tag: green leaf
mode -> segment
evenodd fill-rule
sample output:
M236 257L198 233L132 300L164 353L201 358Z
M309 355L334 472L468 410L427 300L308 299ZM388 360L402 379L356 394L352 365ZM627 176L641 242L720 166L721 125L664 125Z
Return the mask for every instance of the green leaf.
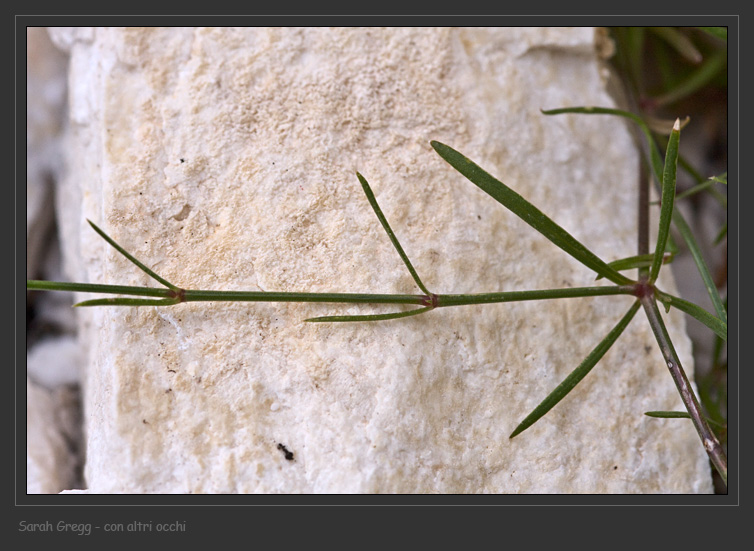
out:
M512 438L524 431L541 418L570 392L591 370L600 360L626 328L637 311L640 305L639 301L635 301L629 310L612 330L608 334L590 353L578 367L535 408L516 428L510 436Z
M125 257L148 275L160 283L173 290L177 290L179 288L172 284L158 275L134 257L124 249L102 230L90 220L86 220L94 230L114 248Z
M178 298L150 299L109 298L105 298L101 299L96 299L80 302L73 305L75 307L108 306L164 306L177 304L181 302Z
M727 27L696 27L699 29L714 37L727 41Z
M691 419L691 415L687 412L673 411L650 411L643 414L649 417L656 418L674 419L673 418ZM705 415L705 420L709 423L718 427L725 429L726 427L725 423L718 422L712 419Z
M644 89L643 78L646 72L642 70L642 61L645 57L643 54L646 31L646 27L612 27L611 31L617 43L617 60L627 74L630 82L637 93Z
M638 268L647 268L651 266L654 256L653 254L647 254L643 255L640 255L628 257L610 262L608 265L618 271L623 271ZM669 263L673 260L675 253L666 251L663 258L663 263ZM601 280L602 276L599 276L595 279Z
M687 412L669 411L650 411L643 414L650 417L659 418L680 418L691 419L691 415Z
M677 164L680 133L680 120L677 119L668 143L663 173L660 218L656 248L652 265L650 269L649 282L654 283L658 276L662 264L673 213L676 183Z
M717 245L727 236L727 221L726 221L715 238L713 242L716 246Z
M396 319L418 315L430 311L434 307L424 307L407 311L383 314L358 315L332 316L326 316L306 319L305 322L357 322L380 321Z
M681 213L679 209L675 209L673 215L673 221L676 227L681 234L694 260L711 300L718 318L727 325L727 313L724 307L716 286L707 266L702 253L694 237L692 232Z
M725 68L727 60L727 51L721 51L709 57L692 73L685 79L667 92L654 98L654 102L659 106L667 105L673 103L691 95L705 86Z
M524 198L488 173L460 153L448 146L436 141L432 141L431 145L441 157L468 179L552 242L577 260L597 273L618 284L626 284L632 281L614 270L561 227Z
M661 38L682 56L693 63L700 63L702 60L702 55L690 39L675 28L671 27L653 27L652 29L655 34Z
M700 192L710 188L717 182L719 183L719 180L715 180L711 178L696 185L682 193L676 195L676 201L681 200L694 195ZM722 206L727 208L727 206L723 201Z
M721 183L725 185L727 185L727 172L725 172L718 176L716 176L710 177L710 180Z
M357 176L360 182L370 204L401 258L408 269L412 277L420 289L427 295L431 294L422 282L403 249L379 206L373 193L367 181L361 174L357 172Z
M656 294L659 301L666 307L666 311L672 306L690 315L705 325L723 340L727 341L727 321L723 321L696 304L658 290L656 290Z

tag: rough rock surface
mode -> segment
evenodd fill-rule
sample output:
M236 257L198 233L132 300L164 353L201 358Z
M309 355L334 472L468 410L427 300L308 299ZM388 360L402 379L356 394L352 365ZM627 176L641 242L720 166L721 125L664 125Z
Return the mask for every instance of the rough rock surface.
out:
M60 293L34 293L27 295L27 312L34 311L33 319L27 326L27 416L26 423L27 445L27 493L52 493L81 484L79 473L83 445L81 432L80 393L76 386L80 364L78 357L80 345L75 335L76 324L69 297ZM64 120L67 70L67 56L55 47L44 28L30 26L27 30L27 164L26 197L27 201L26 266L27 277L35 279L60 279L60 253L50 243L53 233L54 211L53 190L54 178L60 167L59 143Z
M26 490L29 494L57 493L64 490L73 488L81 483L78 471L80 466L78 448L81 437L80 430L81 420L78 415L79 407L79 391L73 386L62 386L52 390L48 390L35 384L27 378L27 447L26 451L27 463L27 473Z
M27 273L34 277L38 276L37 272L46 235L52 220L51 174L58 156L58 140L61 129L65 92L66 58L51 42L44 28L30 27L27 31L27 177L26 185L27 201Z
M595 276L453 171L428 145L433 138L458 149L522 194L608 261L635 253L635 189L637 154L622 122L602 116L543 117L539 109L576 105L611 105L596 50L594 29L400 29L126 29L54 29L55 40L71 52L70 124L64 234L69 276L99 283L156 284L100 240L84 223L90 217L124 247L171 282L188 288L280 291L410 293L418 292L364 197L354 172L363 173L424 282L435 293L460 293L592 285ZM615 346L572 394L529 430L510 441L509 433L588 353L629 307L629 297L597 298L442 309L422 316L374 324L305 324L302 320L316 315L384 311L390 308L287 304L187 304L166 308L104 308L87 311L83 325L91 347L86 386L87 454L86 476L90 492L672 493L712 491L708 463L690 422L646 418L644 411L682 407L645 319L639 314ZM667 321L689 372L693 365L681 315L671 311Z

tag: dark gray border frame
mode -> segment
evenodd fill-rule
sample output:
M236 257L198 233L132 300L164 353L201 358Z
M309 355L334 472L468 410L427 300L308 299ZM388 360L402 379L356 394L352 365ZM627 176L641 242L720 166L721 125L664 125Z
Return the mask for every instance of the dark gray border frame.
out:
M222 540L237 533L265 529L258 506L272 509L276 515L300 517L292 511L314 514L313 506L324 506L324 516L334 528L343 522L344 508L334 510L326 506L384 507L415 506L430 507L429 515L444 516L445 507L452 507L454 519L462 506L464 518L477 516L491 506L497 519L491 526L501 528L501 521L508 526L502 532L517 531L516 523L508 524L511 507L498 508L494 506L536 507L525 516L538 517L543 514L542 506L670 506L740 506L740 460L739 285L739 157L740 153L739 102L739 16L521 16L505 15L393 16L215 16L114 17L56 16L19 16L15 18L16 139L15 180L15 278L16 282L14 362L15 366L14 395L15 497L11 528L16 533L19 521L64 520L97 524L135 520L186 520L190 528L188 534L201 530L222 533ZM26 199L21 183L25 180L25 165L22 161L25 111L25 26L122 25L131 23L174 25L212 24L217 26L242 23L250 26L329 25L348 26L397 25L420 26L537 26L682 25L727 25L729 30L729 195L733 195L729 212L729 316L733 321L729 344L729 494L725 496L573 496L361 496L314 495L296 496L163 496L103 495L27 496L25 490L23 451L25 415L25 334L21 335L20 328L25 326L25 268L24 230L20 214ZM593 525L592 508L575 514L582 516L584 525ZM575 541L589 534L575 528ZM290 530L281 535L281 545L290 534ZM357 515L372 517L373 510ZM399 515L413 517L413 512L407 511ZM696 532L699 526L689 526L690 532ZM628 533L637 528L626 526ZM658 509L656 517L666 513ZM719 534L720 526L712 528Z

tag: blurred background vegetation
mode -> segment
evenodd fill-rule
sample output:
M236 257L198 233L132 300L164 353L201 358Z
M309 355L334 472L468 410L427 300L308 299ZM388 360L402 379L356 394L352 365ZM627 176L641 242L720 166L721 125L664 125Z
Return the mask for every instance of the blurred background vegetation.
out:
M655 132L655 138L661 151L665 150L669 131L675 118L688 119L681 136L676 204L691 227L727 309L727 186L728 114L727 27L613 27L608 30L615 46L610 62L620 82L626 109L640 115ZM696 381L701 401L716 433L727 450L727 344L695 320L687 316L688 330L693 342ZM678 251L671 265L682 297L714 311L697 269L681 239L675 238ZM712 468L717 493L728 493L725 485Z

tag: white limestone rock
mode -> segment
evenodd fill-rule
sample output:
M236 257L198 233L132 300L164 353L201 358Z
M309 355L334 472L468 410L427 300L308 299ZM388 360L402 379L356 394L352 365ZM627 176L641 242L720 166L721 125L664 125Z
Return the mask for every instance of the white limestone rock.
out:
M48 390L33 383L27 377L27 424L26 428L27 442L27 493L32 494L57 493L81 484L77 473L81 460L79 456L81 435L80 430L81 421L79 416L78 393L73 387L59 387L54 390Z
M64 335L59 337L48 337L43 339L30 349L27 358L27 375L36 383L48 389L53 389L70 384L75 385L79 383L79 372L84 359L82 355L82 345L74 335Z
M27 32L27 175L26 185L27 205L27 273L31 277L37 277L46 238L53 220L53 206L51 184L52 173L58 168L58 141L61 131L66 84L66 58L51 42L44 27L28 27Z
M111 249L85 225L87 216L128 250L173 283L186 288L276 291L418 293L363 195L354 171L363 174L424 282L434 293L465 293L593 285L594 275L457 174L428 145L434 139L456 148L521 193L607 261L634 254L637 153L621 121L598 116L543 116L539 109L578 105L612 105L595 47L595 29L209 28L131 29L100 28L68 33L71 57L68 198L67 212L82 214L66 232L66 252L81 248L80 269L90 281L136 285L157 284ZM713 491L706 457L690 422L646 418L644 411L682 407L647 324L640 314L590 375L539 423L511 441L509 433L595 346L632 304L628 297L597 298L442 309L423 316L372 324L306 324L303 320L317 315L392 311L387 307L284 304L187 304L169 307L89 309L86 339L91 345L86 390L88 453L86 476L90 492L685 493ZM666 319L688 372L693 368L682 316L672 311Z

